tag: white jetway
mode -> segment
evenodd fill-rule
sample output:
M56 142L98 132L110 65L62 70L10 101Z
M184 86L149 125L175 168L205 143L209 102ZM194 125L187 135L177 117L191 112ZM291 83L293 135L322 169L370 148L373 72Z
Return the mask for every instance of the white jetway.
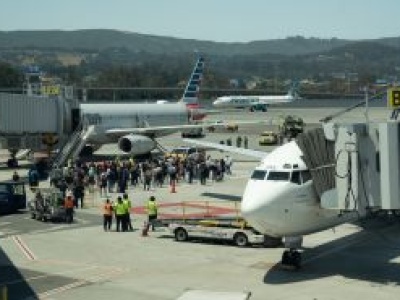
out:
M308 133L299 138L298 143L304 154L304 159L311 172L322 207L339 211L337 213L356 212L361 216L365 216L369 211L384 210L400 210L400 131L399 127L400 123L392 121L382 123L328 124L323 130L319 129Z

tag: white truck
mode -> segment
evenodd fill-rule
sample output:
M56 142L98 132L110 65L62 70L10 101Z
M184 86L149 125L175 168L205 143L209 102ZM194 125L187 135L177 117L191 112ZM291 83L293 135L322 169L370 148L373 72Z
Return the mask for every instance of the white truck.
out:
M245 221L217 220L210 220L204 219L202 220L170 220L164 223L174 236L176 241L182 242L191 239L205 239L224 240L233 242L236 246L243 247L254 244L265 244L265 236L259 233L245 223Z

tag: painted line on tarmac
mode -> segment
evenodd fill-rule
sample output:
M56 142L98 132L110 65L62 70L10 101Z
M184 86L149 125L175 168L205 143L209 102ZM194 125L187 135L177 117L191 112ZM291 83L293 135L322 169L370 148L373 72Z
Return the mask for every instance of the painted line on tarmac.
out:
M16 235L12 237L13 240L17 245L22 252L26 257L29 260L33 261L38 260L32 251L22 239L19 235Z
M11 222L0 222L0 226L6 226L12 224Z
M50 274L50 273L47 274L34 276L30 277L26 277L22 279L17 279L12 281L4 282L1 284L7 285L20 284L18 283L24 282L28 282L40 279L57 276L61 276L65 275L69 273L74 273L78 271L83 271L92 269L96 269L98 267L92 266L84 268L82 268L77 270L75 269L58 273L54 273Z
M99 282L103 280L107 280L124 273L122 270L116 269L114 270L108 270L108 272L101 273L94 276L90 277L87 279L81 279L75 282L65 285L59 287L39 294L39 299L43 299L48 297L49 296L53 296L60 293L88 284L93 284L91 283Z

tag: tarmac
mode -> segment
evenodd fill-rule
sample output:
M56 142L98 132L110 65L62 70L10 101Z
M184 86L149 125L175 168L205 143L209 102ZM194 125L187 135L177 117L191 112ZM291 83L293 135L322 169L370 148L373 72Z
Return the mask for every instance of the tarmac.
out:
M352 299L399 299L400 287L400 229L398 221L374 220L357 224L345 224L332 229L304 237L303 266L299 271L290 271L280 268L279 263L284 249L253 246L242 248L218 241L199 241L177 242L166 228L158 228L146 237L142 236L143 224L146 218L141 209L150 195L155 195L160 204L173 206L182 203L208 203L209 207L225 208L239 204L247 179L258 162L239 155L230 155L234 158L233 173L221 182L208 183L204 186L196 182L192 184L182 182L177 185L177 193L171 193L168 185L148 192L139 187L127 190L134 206L133 219L134 232L103 232L100 206L104 199L97 193L87 195L86 208L77 210L75 224L45 223L30 219L29 213L22 213L0 217L0 288L6 286L8 290L8 299L111 299L164 300L181 299L191 291L199 291L208 297L192 299L246 299L244 295L250 295L250 300L279 299L313 300ZM338 109L317 108L313 109L297 109L271 108L268 113L231 112L223 116L211 116L215 119L236 120L273 119L282 114L297 114L303 117L309 128L317 125L319 119ZM217 141L246 134L249 138L249 148L270 151L274 147L260 147L256 140L260 133L275 127L273 123L263 126L239 126L239 133L209 133L204 140ZM183 145L178 134L160 140L164 146L170 147ZM386 109L379 108L370 110L370 120L385 119L389 113ZM114 145L107 145L98 151L98 155L121 154ZM363 109L339 120L343 122L358 120L363 121ZM13 170L1 169L0 180L10 179ZM216 158L227 155L218 151L212 151L211 156ZM26 170L22 167L17 171L24 176ZM1 159L6 159L6 153L2 151ZM187 212L198 212L198 207ZM113 193L112 200L118 195Z

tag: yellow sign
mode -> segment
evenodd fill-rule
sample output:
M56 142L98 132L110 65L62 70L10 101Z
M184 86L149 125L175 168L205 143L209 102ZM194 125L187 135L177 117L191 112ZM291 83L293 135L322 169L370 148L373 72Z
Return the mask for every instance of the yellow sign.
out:
M400 106L400 88L392 88L388 89L388 95L387 93L388 99L388 106L392 108L399 108Z
M60 87L56 85L45 85L47 86L42 86L41 91L42 94L45 95L52 96L56 96L60 94Z

